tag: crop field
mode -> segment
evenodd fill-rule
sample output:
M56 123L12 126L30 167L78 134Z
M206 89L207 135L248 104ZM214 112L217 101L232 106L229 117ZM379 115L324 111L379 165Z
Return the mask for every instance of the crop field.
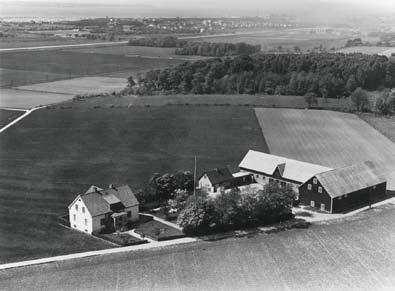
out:
M53 82L43 83L36 84L18 87L17 89L24 90L43 92L57 93L64 94L89 94L106 93L119 92L127 86L127 81L123 78L97 77L83 77L79 78L57 81Z
M115 46L89 47L81 48L65 49L64 51L76 52L80 53L101 54L120 55L130 57L142 57L158 59L167 59L190 60L204 59L207 57L195 56L174 55L175 48L148 47L138 46L119 45Z
M33 77L36 73L42 79L48 77L48 81L52 78L64 76L64 79L79 76L91 76L122 73L125 76L135 75L139 72L176 65L184 62L184 60L135 57L129 57L121 55L109 54L93 54L63 51L60 50L56 51L46 51L10 52L0 53L0 60L1 68L9 70L4 73L12 76L2 79L1 83L10 84L10 79L15 77L12 82L19 85L20 82L37 83L37 77ZM14 70L18 71L13 77L11 74Z
M344 46L348 38L347 36L335 36L331 34L311 34L307 31L299 30L281 30L277 31L270 31L245 34L239 34L223 36L211 36L193 39L191 41L225 42L234 43L243 42L255 45L261 45L263 51L277 48L280 46L285 49L292 49L296 46L300 47L303 51L317 47L321 45L328 50L334 47L336 48Z
M37 71L17 70L0 68L0 87L12 87L21 86L25 85L58 80L65 79L70 77L70 75L55 73L50 73Z
M17 118L24 113L24 111L10 110L0 109L0 128L1 128L6 125L12 121Z
M66 94L62 94L39 92L29 91L13 89L0 88L0 107L18 108L23 109L28 109L40 105L44 105L61 102L72 98L73 95Z
M391 56L391 53L395 53L395 48L393 47L370 46L358 46L356 47L349 47L341 49L337 52L348 53L360 53L373 55L377 54L382 55L386 55L387 57Z
M272 234L258 234L251 237L229 239L211 242L201 242L160 249L107 255L49 264L0 271L0 286L5 290L41 290L45 289L68 290L300 290L392 290L395 283L395 246L393 222L395 218L394 206L392 205L361 213L352 218L323 225L313 225L307 230L293 230Z
M279 109L260 108L255 110L258 119L269 148L270 153L334 168L347 166L366 161L374 161L379 163L382 168L381 170L387 179L387 188L395 190L395 144L356 115L337 112L313 110Z
M10 128L2 134L0 142L0 227L0 262L20 260L29 257L39 257L92 249L88 243L74 247L75 242L73 234L57 225L56 217L65 213L68 205L78 193L86 190L91 184L105 186L111 183L116 185L128 183L134 190L144 184L154 172L171 172L183 169L192 170L196 154L199 174L202 170L229 165L232 169L238 165L242 157L250 148L263 151L267 150L261 131L252 108L236 107L160 107L156 108L132 107L130 108L66 109L43 109L36 111L24 119L15 127Z

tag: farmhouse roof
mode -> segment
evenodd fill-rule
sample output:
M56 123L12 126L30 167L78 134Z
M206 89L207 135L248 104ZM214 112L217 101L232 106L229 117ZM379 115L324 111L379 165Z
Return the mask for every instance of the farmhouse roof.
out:
M330 197L335 198L356 191L366 188L370 187L386 182L384 178L377 174L376 168L374 164L370 164L364 163L365 164L360 164L332 170L315 175L319 181L324 188L330 196Z
M231 173L228 168L217 168L205 172L200 176L207 175L208 178L212 184L219 184L230 181L234 179L233 175Z
M105 190L95 186L91 186L86 193L79 195L82 200L88 209L89 213L93 216L99 215L112 212L111 206L118 203L122 203L125 208L138 205L139 203L132 190L128 185L117 187L111 187ZM75 202L73 201L69 207Z
M286 179L301 183L303 183L313 176L319 173L328 171L333 169L327 167L278 156L256 151L250 150L248 152L239 165L239 168L269 175L273 175L277 167L281 175L285 179Z

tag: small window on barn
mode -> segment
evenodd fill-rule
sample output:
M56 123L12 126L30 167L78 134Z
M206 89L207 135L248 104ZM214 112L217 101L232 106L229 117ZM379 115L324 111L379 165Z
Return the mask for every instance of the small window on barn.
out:
M100 225L104 226L105 224L105 218L104 218L100 220Z
M76 214L73 214L73 219L75 222L76 218Z
M313 180L313 184L317 184L317 178L314 178Z
M342 198L342 196L340 196L339 195L338 200L341 200Z
M322 187L318 187L318 192L321 193L322 193Z
M310 203L311 207L315 207L315 201L311 201Z
M131 216L131 211L128 211L127 213L127 217L130 218Z
M85 232L88 232L87 228L86 230L85 228Z
M86 218L85 220L85 225L89 224L88 223L88 220Z
M82 212L85 213L85 207L82 207Z
M348 194L346 194L345 193L344 198L347 198L348 196Z
M75 210L78 211L78 204L75 204Z
M254 176L257 178L259 178L259 175L257 174Z
M310 184L308 184L307 187L308 190L311 190L312 189L312 185Z

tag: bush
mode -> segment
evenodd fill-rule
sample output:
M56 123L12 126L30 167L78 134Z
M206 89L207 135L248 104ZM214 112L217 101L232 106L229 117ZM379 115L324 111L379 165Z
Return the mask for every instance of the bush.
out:
M109 234L101 234L95 233L93 235L98 237L116 244L122 246L128 246L141 244L148 243L148 241L146 240L142 240L125 233L123 234L117 234L113 233Z

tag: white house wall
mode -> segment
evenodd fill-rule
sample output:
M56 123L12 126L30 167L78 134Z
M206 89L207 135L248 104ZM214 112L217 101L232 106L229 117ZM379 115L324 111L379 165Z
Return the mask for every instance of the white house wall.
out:
M125 208L125 212L131 211L131 217L129 218L128 219L132 221L136 221L139 220L139 207L137 204L136 206L132 206L132 207Z
M198 188L208 192L211 192L212 190L213 185L211 183L207 176L208 175L205 175L201 177L199 181L199 186Z
M92 233L92 218L86 206L80 197L71 206L69 209L69 213L70 227L87 233ZM83 212L83 208L84 210L86 212ZM77 208L76 210L76 206L77 204ZM85 220L86 218L86 222L85 224Z

